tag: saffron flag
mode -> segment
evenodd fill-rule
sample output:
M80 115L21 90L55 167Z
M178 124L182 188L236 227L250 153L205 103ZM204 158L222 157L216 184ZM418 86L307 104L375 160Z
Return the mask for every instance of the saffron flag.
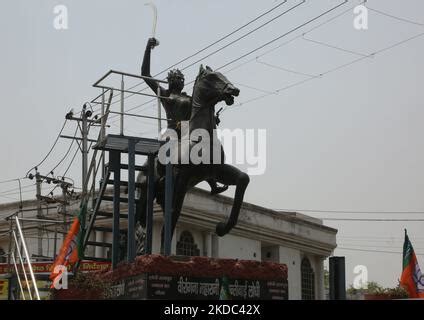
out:
M61 273L55 272L56 266L63 266L67 267L68 265L72 266L76 263L83 258L83 241L85 230L85 220L87 208L86 204L81 206L79 213L74 220L72 225L63 243L58 255L53 263L52 270L50 275L50 279L53 280Z
M406 289L409 294L409 298L424 298L424 277L421 272L418 263L413 247L405 229L405 238L403 250L403 270L400 281L400 285Z

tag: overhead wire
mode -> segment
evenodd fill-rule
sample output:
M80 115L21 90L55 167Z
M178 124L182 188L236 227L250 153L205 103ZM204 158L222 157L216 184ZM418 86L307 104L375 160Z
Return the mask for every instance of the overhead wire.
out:
M324 12L312 19L282 35L272 40L237 58L215 69L217 71L228 66L261 49L273 43L307 25L313 22L326 15L347 3L349 0L345 0L345 1L334 7ZM308 30L305 34L314 30L332 21L342 15L349 11L347 10L334 17L315 27ZM155 98L141 104L128 110L132 111L148 104L155 101ZM187 83L186 82L186 86L191 84L195 82L195 79L194 79ZM268 53L280 47L271 49ZM253 61L257 58L255 58L250 61ZM286 43L292 42L291 40ZM301 37L302 35L298 36Z
M396 245L391 245L373 244L372 245L370 241L369 244L363 244L344 242L338 242L338 245L341 245L342 247L347 246L353 246L359 248L368 248L381 249L379 248L386 249L394 249L397 247L402 247L402 244L400 243ZM423 249L424 251L424 248L420 247L415 247L414 245L414 249L418 250Z
M361 57L345 64L336 67L325 72L321 73L319 77L312 78L300 81L288 86L275 90L278 94L279 93L286 90L303 84L310 81L310 80L314 80L323 76L355 64L363 60L368 58L372 58L379 54L392 49L410 41L414 40L420 37L424 36L424 32L418 34L386 47L367 55L328 44L311 39L305 38L305 35L349 12L355 6L346 10L324 22L314 27L306 32L287 42L281 45L285 45L297 39L302 37L304 40L314 42L323 46L329 47L338 50L344 51L347 53L352 53ZM237 107L244 105L251 102L259 100L268 96L268 95L262 95L244 102L240 102L240 103L228 108L228 110L232 110ZM273 51L280 47L276 47L249 61L248 62L254 61L255 59L258 60L258 57L268 54ZM393 17L401 21L406 20L405 22L412 23L406 19L401 18L397 17ZM373 11L384 14L384 12L374 9L372 9ZM366 1L362 1L362 4L366 3ZM280 68L277 65L273 67ZM276 94L272 92L271 94Z
M284 15L296 9L306 3L306 0L302 0L302 1L293 6L287 10L281 13L275 17L262 24L256 28L239 37L225 45L216 50L209 54L184 67L181 69L182 71L187 69L190 67L219 52L234 44L257 31L272 22L280 18Z
M367 218L338 218L324 217L319 218L326 221L341 221L345 222L349 221L350 222L423 222L424 220L424 219L387 219Z
M4 184L8 183L15 182L18 180L22 180L27 178L26 177L22 177L20 178L10 179L8 180L0 181L0 184Z
M10 193L14 194L18 194L20 189L21 190L26 189L32 187L36 186L34 185L36 184L33 184L29 185L23 186L20 188L15 188L7 190L0 192L0 194L6 194L4 195L12 194ZM17 180L12 180L15 181ZM17 192L14 191L19 191ZM11 193L13 192L15 193Z
M399 21L404 22L415 25L419 26L424 27L424 23L420 23L412 20L401 17L376 9L372 8L367 5L367 9L371 11L387 17L389 17Z
M65 154L53 168L53 169L48 172L54 172L65 160L69 154L72 147L75 141L76 136L78 131L78 126L77 126L74 133L73 138Z
M348 3L348 0L344 0L344 1L333 7L312 18L298 26L271 40L261 45L256 48L251 50L244 54L228 62L216 69L215 70L217 71L252 54L289 35L306 26L326 15L336 10L347 3Z
M397 254L403 254L403 252L397 251L393 251L377 250L365 249L355 248L341 247L337 247L336 249L352 251L364 252L375 253L380 253ZM416 255L424 255L424 253L421 253L415 252Z
M277 211L298 212L318 213L322 213L349 214L389 214L424 214L424 211L386 211L364 210L330 210L310 209L274 209Z
M416 39L420 37L424 36L424 32L408 38L386 47L376 51L367 56L363 56L344 64L333 68L322 73L317 77L313 78L309 78L281 88L274 90L278 93L280 93L291 88L298 86L310 81L321 78L324 76L344 68L348 67L361 61L368 58L373 57L387 51L395 48L408 42ZM254 101L256 101L264 98L270 96L270 94L266 95L262 95L254 98L247 101L241 102L233 106L228 108L228 110L233 110L236 108ZM271 93L274 94L276 93Z
M153 76L156 77L164 73L170 69L194 57L210 48L228 38L265 16L276 10L287 2L286 0L279 3L265 12L257 16L253 19L220 38L216 40L210 44L204 47L192 54L182 59L175 63L158 73ZM131 90L144 83L144 81L141 81L127 90ZM135 93L132 93L128 95L123 99L127 99L135 95ZM141 92L149 88L146 87L139 90L138 92ZM120 102L120 100L116 100L111 105L115 104ZM113 97L120 95L119 93Z
M42 165L50 155L54 149L58 142L63 131L64 130L68 120L66 119L63 124L60 131L55 140L52 146L46 155L37 165L33 167L26 173L25 177L27 177L30 172L34 169Z

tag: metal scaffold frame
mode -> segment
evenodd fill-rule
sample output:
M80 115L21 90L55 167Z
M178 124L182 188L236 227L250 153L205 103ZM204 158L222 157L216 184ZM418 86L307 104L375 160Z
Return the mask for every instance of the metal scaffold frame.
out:
M92 230L95 226L96 218L100 211L100 205L104 200L113 202L112 225L112 267L115 267L122 258L123 254L120 250L120 242L122 231L120 227L120 220L123 216L120 212L120 202L128 202L127 261L132 262L136 258L135 236L135 217L136 203L139 199L135 198L136 185L135 178L135 171L144 171L147 179L147 194L142 196L147 196L147 205L145 254L152 254L153 229L154 183L155 158L160 147L164 142L160 141L162 126L160 122L170 120L161 117L161 99L169 99L165 97L161 97L159 89L157 95L152 95L125 89L125 78L148 79L163 83L168 83L165 81L114 70L110 70L92 85L103 92L90 102L101 105L101 115L99 119L89 121L100 123L100 133L95 145L90 165L82 165L88 169L83 172L83 193L82 202L87 203L92 198L92 205L83 242L84 249L89 245L105 246L105 243L89 241ZM124 116L131 117L139 117L158 121L158 139L125 136ZM125 93L157 98L157 117L125 113ZM167 164L165 182L165 219L164 224L165 232L164 251L165 255L171 255L171 216L173 183L172 166ZM107 121L110 114L116 114L120 116L119 135L106 134ZM120 112L110 110L115 91L120 92ZM121 84L119 88L103 84L111 77L117 75L121 78ZM147 165L142 167L135 165L135 155L147 156ZM97 193L95 188L100 164L102 165L100 187ZM113 184L113 197L108 197L104 195L108 184ZM123 184L128 186L128 198L123 199L120 195ZM121 181L121 169L128 169L128 182ZM121 163L121 153L128 153L128 164ZM109 164L106 160L105 152L109 152ZM88 141L88 136L82 136L83 143ZM88 159L83 157L83 162L88 163ZM91 178L91 188L87 188ZM105 97L109 93L107 103ZM113 180L109 179L113 173ZM100 157L97 156L100 149ZM90 260L90 256L85 258Z

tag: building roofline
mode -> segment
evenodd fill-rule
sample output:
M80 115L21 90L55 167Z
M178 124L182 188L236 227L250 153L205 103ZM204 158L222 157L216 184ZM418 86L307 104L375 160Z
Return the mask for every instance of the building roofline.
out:
M242 207L244 209L246 209L270 216L302 224L320 228L332 233L336 234L338 230L327 226L317 220L316 222L308 218L302 218L302 214L298 215L298 212L291 212L279 211L267 208L244 201ZM188 193L197 194L203 196L208 196L213 198L225 204L232 205L234 199L230 197L223 195L217 195L211 196L209 191L203 189L197 188L192 188ZM19 200L14 202L0 204L0 210L14 209L19 210L21 203ZM34 199L22 201L22 208L28 207L35 206L38 204L38 201ZM58 196L54 199L61 199L63 196ZM78 197L79 193L76 194Z
M242 208L250 210L264 214L270 216L275 217L297 223L311 226L320 228L332 233L337 234L338 230L334 228L325 225L321 223L311 221L307 219L300 217L297 212L292 212L278 211L267 208L247 202L243 202ZM214 198L226 204L233 204L233 198L227 196L221 195L215 195ZM210 192L199 188L193 188L190 192L194 194L205 195L210 195Z

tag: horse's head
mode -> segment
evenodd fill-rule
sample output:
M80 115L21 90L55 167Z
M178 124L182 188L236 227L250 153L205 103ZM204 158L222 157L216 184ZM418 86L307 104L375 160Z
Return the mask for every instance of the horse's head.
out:
M234 97L239 96L240 90L233 85L222 73L213 71L210 67L206 66L205 69L202 64L200 67L199 73L196 79L195 88L194 97L197 93L203 100L210 101L213 105L221 101L225 101L227 105L232 105L234 102Z

